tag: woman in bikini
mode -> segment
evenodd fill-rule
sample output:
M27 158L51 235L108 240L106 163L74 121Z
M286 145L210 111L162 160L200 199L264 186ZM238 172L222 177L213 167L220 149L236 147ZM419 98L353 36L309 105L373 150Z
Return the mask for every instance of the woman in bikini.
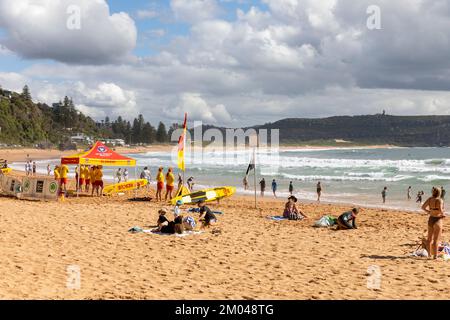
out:
M298 199L294 196L290 196L288 197L288 201L285 205L285 208L283 213L283 217L288 219L291 220L301 220L307 218L307 217L301 210L300 211L296 205Z
M443 218L445 218L444 207L444 203L441 197L441 192L440 188L433 187L432 192L432 196L426 200L422 207L422 209L430 215L428 222L428 227L427 250L430 256L436 259L438 250L439 241L442 235L443 225Z

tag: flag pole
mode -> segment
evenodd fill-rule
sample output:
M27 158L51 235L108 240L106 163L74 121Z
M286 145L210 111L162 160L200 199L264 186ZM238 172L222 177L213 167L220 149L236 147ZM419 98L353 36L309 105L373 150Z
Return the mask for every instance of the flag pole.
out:
M256 174L256 147L254 147L253 150L254 169L254 193L255 209L257 209L257 198L256 181L257 183Z

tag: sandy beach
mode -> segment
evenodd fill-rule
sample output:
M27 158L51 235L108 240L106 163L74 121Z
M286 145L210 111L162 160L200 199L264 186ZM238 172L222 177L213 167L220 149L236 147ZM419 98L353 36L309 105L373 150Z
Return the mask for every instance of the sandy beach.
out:
M156 224L158 209L164 205L153 202L132 202L123 197L101 198L68 198L63 202L38 202L22 201L4 197L0 197L0 253L2 257L0 288L0 298L5 299L407 299L449 299L450 270L447 262L407 257L417 246L426 226L427 217L423 215L366 208L360 215L358 229L351 231L335 231L310 227L315 220L325 214L339 214L349 207L309 204L300 206L310 218L303 221L270 221L265 216L281 214L284 201L271 198L258 199L258 209L253 209L253 197L235 196L210 207L224 211L217 227L187 237L165 236L144 233L132 234L126 231L133 226L148 228ZM367 288L370 266L377 266L381 272L381 288L377 290ZM67 288L70 265L80 269L81 281L79 289ZM444 239L449 240L445 232Z

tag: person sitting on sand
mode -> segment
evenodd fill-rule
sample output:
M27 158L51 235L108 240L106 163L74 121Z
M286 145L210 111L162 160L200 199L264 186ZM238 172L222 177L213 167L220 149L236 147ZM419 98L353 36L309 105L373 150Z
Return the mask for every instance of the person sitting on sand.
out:
M337 226L338 224L337 230L357 229L356 220L356 218L360 210L359 208L354 208L350 211L345 212L338 217L337 222Z
M283 213L283 217L288 219L291 220L301 220L308 217L302 212L302 211L298 209L296 205L297 199L295 196L290 196L288 197L288 201L285 205L285 208Z
M196 228L196 223L194 218L190 216L185 216L187 217L183 217L182 222L183 220L183 225L185 230L190 231L194 230L195 226Z
M204 201L202 201L198 203L198 207L200 208L200 213L199 220L203 222L203 227L207 227L213 225L217 223L217 219L215 215L212 212L209 207L206 206Z
M156 230L153 231L169 234L173 234L175 233L182 234L184 231L184 227L182 221L182 216L178 216L174 221L169 221L166 217L167 210L165 209L161 209L157 212L159 213L159 217L157 222L158 226Z
M428 230L427 245L426 249L430 256L436 259L438 251L438 247L440 239L442 235L443 225L443 218L445 218L444 206L444 202L441 197L441 189L433 186L432 192L432 196L426 200L422 207L423 210L430 215L428 222Z

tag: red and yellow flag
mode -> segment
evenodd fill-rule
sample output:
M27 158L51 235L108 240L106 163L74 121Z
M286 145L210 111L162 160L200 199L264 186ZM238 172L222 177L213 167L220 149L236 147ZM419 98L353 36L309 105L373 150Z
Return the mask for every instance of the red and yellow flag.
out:
M185 113L185 115L183 127L183 131L179 138L178 143L178 168L183 171L185 171L185 148L186 140L187 120L187 113Z

